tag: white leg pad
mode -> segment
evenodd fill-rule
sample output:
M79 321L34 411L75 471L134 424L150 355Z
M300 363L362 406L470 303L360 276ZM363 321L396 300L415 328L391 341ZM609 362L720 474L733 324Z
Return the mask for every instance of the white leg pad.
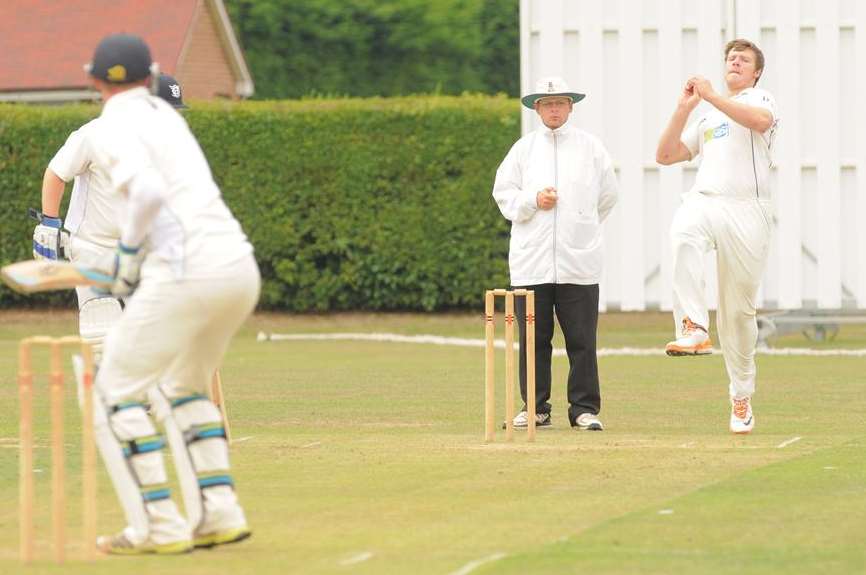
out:
M82 338L93 346L94 360L98 363L101 357L104 338L109 329L118 322L122 314L122 308L119 301L112 297L99 297L82 301L79 296L80 305L79 314L79 331Z
M147 514L137 481L132 472L119 442L109 427L106 407L97 389L93 386L94 426L95 443L105 464L128 523L125 533L128 539L135 544L140 544L147 540L149 535L149 524ZM73 358L73 367L78 389L79 405L82 401L84 390L83 385L84 363L82 358L76 354Z
M128 402L112 406L108 420L112 431L122 447L132 473L137 480L137 484L148 516L150 541L156 544L170 543L191 539L191 533L186 521L181 515L171 497L170 490L168 486L162 450L164 443L162 436L158 434L142 403Z
M198 486L204 506L203 519L196 533L205 534L221 530L243 527L247 525L243 511L237 500L230 471L228 447L220 411L206 396L197 395L172 399L173 417L183 434L198 481Z
M158 422L162 425L173 457L173 464L177 473L186 515L190 530L192 533L199 527L203 517L203 501L196 474L183 434L173 416L170 403L163 393L157 388L151 388L148 392L148 399Z

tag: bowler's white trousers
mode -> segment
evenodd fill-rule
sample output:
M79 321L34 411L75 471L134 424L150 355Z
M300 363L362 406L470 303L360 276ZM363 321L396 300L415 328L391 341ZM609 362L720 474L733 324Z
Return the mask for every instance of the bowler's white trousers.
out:
M717 255L718 296L717 329L730 381L729 392L731 397L750 397L755 391L756 366L754 358L757 339L756 296L769 252L771 203L753 198L737 198L694 192L683 195L683 202L674 216L670 233L673 255L673 298L674 316L678 337L684 317L709 330L709 317L704 288L704 255L715 248Z

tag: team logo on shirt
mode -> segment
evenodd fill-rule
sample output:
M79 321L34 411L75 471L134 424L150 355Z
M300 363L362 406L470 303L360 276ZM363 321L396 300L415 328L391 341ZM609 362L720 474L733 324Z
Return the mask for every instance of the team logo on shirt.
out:
M704 131L704 143L708 142L714 139L722 138L728 136L730 127L728 122L725 122L720 125L714 128L710 128Z

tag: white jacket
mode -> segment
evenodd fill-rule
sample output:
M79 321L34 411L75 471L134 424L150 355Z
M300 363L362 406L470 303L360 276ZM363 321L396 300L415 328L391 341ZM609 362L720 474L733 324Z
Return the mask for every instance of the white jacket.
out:
M497 170L493 196L503 216L512 222L509 256L511 282L514 287L549 283L590 285L599 283L603 261L602 230L601 225L617 201L617 182L610 157L600 141L590 134L567 124L555 130L543 127L528 134L515 143ZM537 209L536 194L547 187L556 188L558 196L556 207L550 210Z

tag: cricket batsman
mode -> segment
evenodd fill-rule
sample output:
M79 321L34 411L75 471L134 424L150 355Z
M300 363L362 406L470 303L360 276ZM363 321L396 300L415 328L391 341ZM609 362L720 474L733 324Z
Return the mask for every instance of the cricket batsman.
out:
M255 307L261 283L251 244L223 201L201 149L181 116L164 100L151 94L152 64L149 47L137 36L118 34L105 37L96 48L88 70L105 106L87 135L89 161L100 173L100 188L109 192L111 206L124 205L121 212L105 218L116 223L112 296L127 302L122 314L113 309L96 380L96 440L125 513L128 526L116 535L100 537L97 543L102 552L118 554L175 553L240 541L252 534L234 489L224 426L218 408L206 397L209 383L233 335ZM183 518L170 495L162 453L167 440L173 452L188 519ZM157 418L164 423L166 438L158 433L145 405L150 402Z

